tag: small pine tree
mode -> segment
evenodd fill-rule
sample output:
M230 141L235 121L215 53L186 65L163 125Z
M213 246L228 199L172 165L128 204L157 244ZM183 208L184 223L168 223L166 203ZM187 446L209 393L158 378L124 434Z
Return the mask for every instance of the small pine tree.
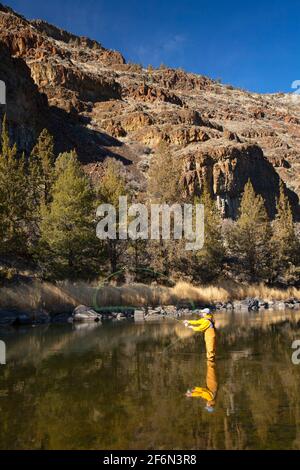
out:
M158 151L157 155L153 155L148 174L148 191L149 199L154 203L168 203L166 204L178 203L181 197L180 181L181 175L180 160L173 157L166 144L161 144Z
M240 216L228 235L228 242L230 253L235 260L235 266L238 274L242 273L250 281L254 282L268 280L270 275L270 259L271 253L270 248L271 228L263 198L259 195L256 195L250 180L246 183L240 206Z
M114 207L118 215L119 203L119 196L126 196L131 197L126 187L126 181L120 163L112 159L108 159L105 166L104 174L97 189L97 198L99 204L112 204ZM126 253L127 245L126 240L118 240L120 239L112 240L108 239L104 241L104 248L106 256L109 260L111 273L115 273L119 269L122 256Z
M6 121L4 117L2 128L2 137L1 141L2 145L0 157L0 241L1 239L0 253L8 255L18 255L22 256L27 254L27 225L29 216L28 193L27 195L28 183L25 168L25 159L24 155L18 157L16 145L12 146L10 144Z
M113 159L108 159L105 164L104 173L98 186L97 193L98 197L101 201L101 203L108 203L113 205L117 210L119 206L119 197L122 196L127 195L126 183L125 178L123 174L121 164Z
M222 232L222 223L221 216L215 202L212 197L206 183L203 186L202 194L200 199L200 203L204 205L204 246L197 254L197 258L198 264L195 275L200 276L201 280L207 282L212 280L217 277L221 273L224 261L225 252L223 243ZM196 198L195 203L199 202Z
M286 280L286 282L292 281L289 278L289 273L295 273L295 267L299 261L299 243L295 233L292 210L287 196L286 196L283 182L281 180L279 197L277 203L277 214L273 226L272 242L273 258L273 275L274 279Z
M148 174L148 183L147 194L149 203L156 204L168 204L170 205L180 203L182 198L181 181L181 164L180 160L174 157L165 143L161 143L156 154L152 159ZM148 243L148 253L152 268L156 271L162 273L166 276L170 276L176 268L177 260L180 256L182 252L182 244L181 240L163 240L161 237L160 240L153 240Z
M69 278L87 278L94 275L97 271L97 267L100 247L96 234L96 228L93 220L95 211L94 196L88 179L81 168L75 152L61 154L56 161L55 170L55 181L52 191L52 200L48 206L44 206L42 213L42 220L40 226L41 239L39 249L39 257L46 276L54 277L58 279Z
M48 205L51 201L51 192L54 181L55 173L55 165L54 142L53 138L47 129L44 129L39 136L36 144L31 153L29 161L29 176L30 176L32 199L33 203L37 208L44 205Z

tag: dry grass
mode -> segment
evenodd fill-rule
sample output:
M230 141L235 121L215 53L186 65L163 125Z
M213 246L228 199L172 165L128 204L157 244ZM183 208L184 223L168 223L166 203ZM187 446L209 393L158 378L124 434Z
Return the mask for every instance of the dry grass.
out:
M194 301L201 301L205 303L216 302L225 302L231 300L241 300L250 297L255 297L264 300L276 300L283 301L292 298L300 298L300 290L293 287L286 289L271 288L266 286L263 284L245 286L231 282L224 281L218 286L211 285L207 286L193 286L190 284L179 282L173 289L176 295L183 298L188 298Z
M77 305L77 301L73 298L65 291L59 287L47 282L43 283L36 281L29 284L24 284L12 287L2 287L0 290L0 309L14 309L32 312L33 311L45 311L51 313L59 313L72 310Z
M182 301L202 303L223 302L230 300L240 300L249 297L256 297L266 300L285 300L292 297L300 298L300 290L293 288L282 290L259 285L243 286L228 282L224 282L218 286L211 285L207 286L196 286L183 282L179 282L172 288L161 286L150 286L142 284L125 285L118 287L109 286L98 287L83 283L62 282L56 285L36 281L32 283L11 287L0 288L0 309L14 309L32 311L45 311L52 314L71 311L76 305L83 304L95 307L116 306L138 306L175 304Z
M171 289L173 294L177 299L182 300L189 300L193 302L201 302L205 303L216 302L228 301L231 297L230 293L225 287L209 285L207 286L194 286L188 283L183 282L179 282Z
M277 300L282 301L287 300L293 298L300 298L300 290L293 287L286 289L271 288L261 284L259 285L253 285L242 287L244 286L239 286L235 293L237 299L243 299L246 297L256 297L267 300Z

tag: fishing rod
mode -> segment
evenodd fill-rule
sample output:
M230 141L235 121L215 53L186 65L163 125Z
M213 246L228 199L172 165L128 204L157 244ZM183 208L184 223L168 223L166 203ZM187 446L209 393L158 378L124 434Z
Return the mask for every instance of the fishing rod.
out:
M176 318L172 317L167 317L169 316L165 317L168 318L178 322L179 323L183 326L187 326L183 323L186 323L184 322L188 320L180 320Z
M171 348L180 341L187 338L179 338L181 337L177 338L174 342L167 346L168 347L163 348L163 350L158 352L158 354L163 354ZM198 355L198 353L176 353L179 354L183 354L187 355L187 354L191 355L196 354Z
M176 318L172 317L166 316L166 318L176 321L181 324L183 324L183 320L180 320Z
M167 346L168 347L163 348L163 350L159 352L159 354L163 354L180 341L187 338L179 337L174 342ZM174 317L166 317L173 320L179 323L181 326L186 327L185 323L184 325L184 320L180 320Z
M164 348L163 349L163 350L159 352L159 354L163 354L172 347L176 344L181 340L184 338L177 338L175 341L168 346Z

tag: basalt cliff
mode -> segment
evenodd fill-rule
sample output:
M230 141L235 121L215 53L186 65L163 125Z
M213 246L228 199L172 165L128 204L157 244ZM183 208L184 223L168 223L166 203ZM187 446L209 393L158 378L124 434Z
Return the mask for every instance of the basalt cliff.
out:
M108 157L122 161L132 185L141 190L145 187L149 163L155 156L163 141L181 162L183 187L187 193L200 193L203 181L207 182L225 217L235 217L244 184L250 178L257 192L263 196L270 215L274 215L280 179L284 181L295 215L299 217L300 180L298 173L300 162L300 101L297 95L280 93L262 95L234 88L203 76L165 67L145 69L138 65L127 63L121 53L107 49L94 40L76 36L40 20L28 20L0 4L0 79L6 83L6 105L1 105L1 113L6 112L12 139L18 143L18 147L28 153L41 129L46 126L54 136L58 152L75 148L86 171L93 178L100 177L103 161Z

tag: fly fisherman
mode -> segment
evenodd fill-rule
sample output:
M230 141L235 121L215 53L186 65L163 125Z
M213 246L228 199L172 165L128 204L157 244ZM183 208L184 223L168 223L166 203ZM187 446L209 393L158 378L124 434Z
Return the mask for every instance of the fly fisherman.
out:
M200 311L202 316L199 320L186 320L182 323L189 328L196 332L204 332L204 337L206 348L206 352L207 360L213 362L215 361L216 347L216 334L213 314L211 313L210 309L206 308Z

